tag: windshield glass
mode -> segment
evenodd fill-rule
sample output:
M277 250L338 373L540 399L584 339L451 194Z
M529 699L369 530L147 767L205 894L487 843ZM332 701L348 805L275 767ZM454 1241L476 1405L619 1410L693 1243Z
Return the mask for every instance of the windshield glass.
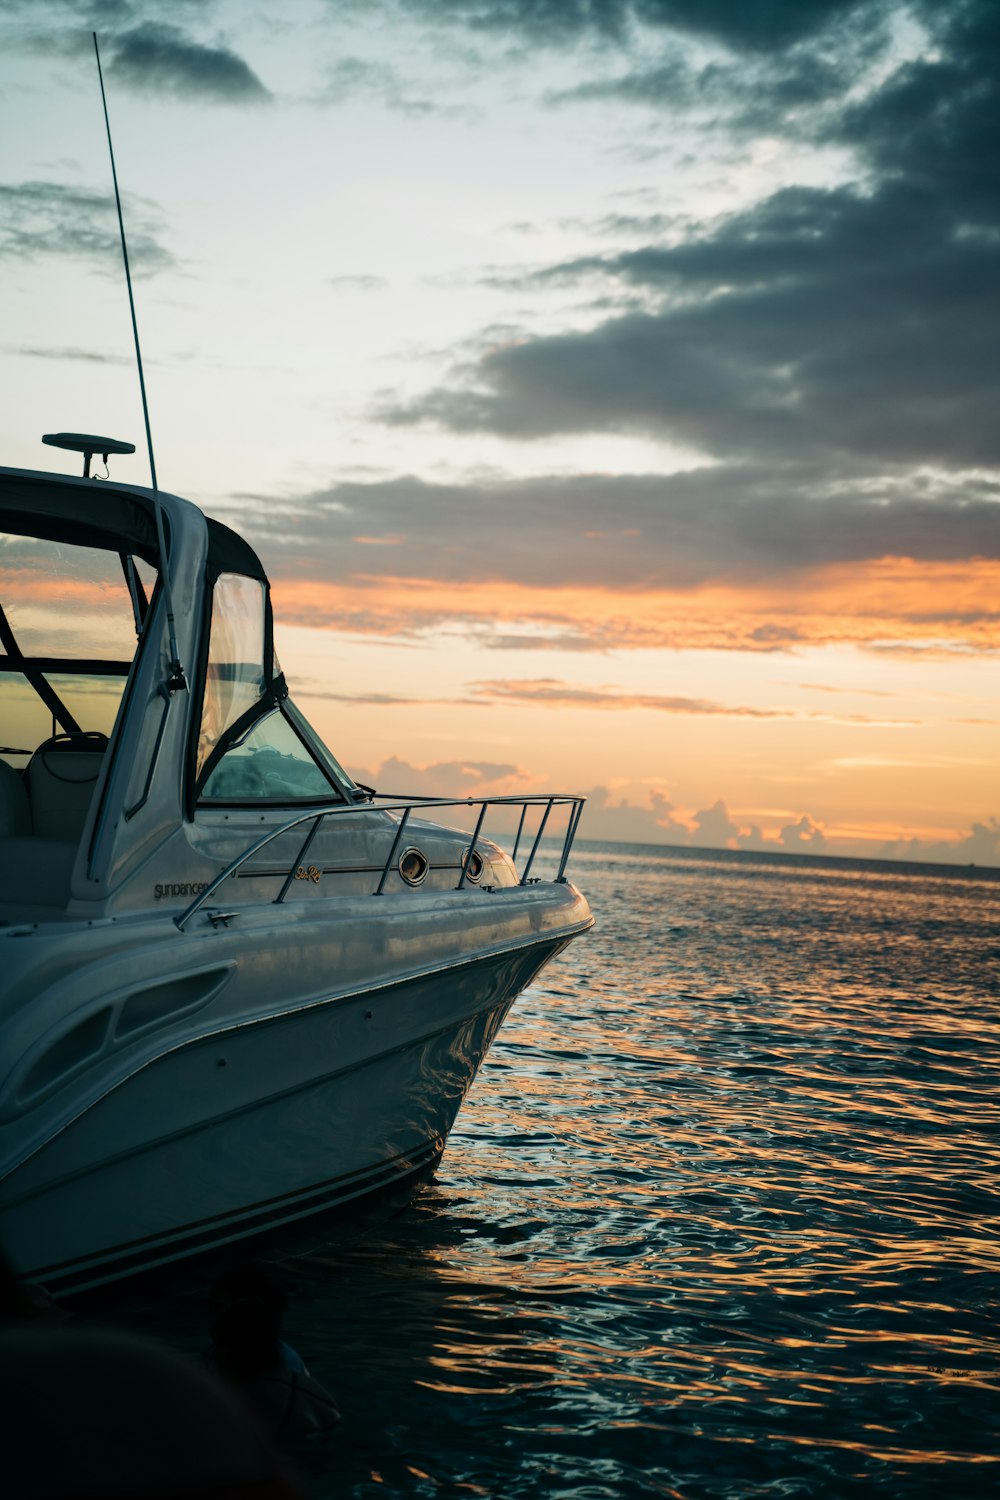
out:
M221 737L265 694L266 681L264 669L266 596L264 583L239 574L221 574L214 586L207 666L197 761L199 774Z
M252 801L342 800L342 796L321 769L279 708L256 721L243 738L228 749L207 777L202 793L205 800Z

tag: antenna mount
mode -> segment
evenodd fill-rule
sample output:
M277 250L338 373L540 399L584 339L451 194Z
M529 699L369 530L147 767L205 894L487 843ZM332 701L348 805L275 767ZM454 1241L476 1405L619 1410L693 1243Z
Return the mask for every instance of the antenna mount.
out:
M64 432L43 435L42 443L62 449L84 454L83 478L89 478L91 459L95 453L100 453L106 466L110 454L134 454L136 445L130 443L97 435Z

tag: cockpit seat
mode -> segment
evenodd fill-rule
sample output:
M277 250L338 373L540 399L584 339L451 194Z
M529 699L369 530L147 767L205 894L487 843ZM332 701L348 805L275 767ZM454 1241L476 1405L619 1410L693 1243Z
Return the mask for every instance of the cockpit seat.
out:
M35 836L43 839L78 840L82 833L102 764L104 748L73 748L73 738L67 736L46 743L37 749L27 768L27 788L31 814L31 829Z
M0 838L21 836L31 832L31 815L27 791L22 776L7 762L0 758Z
M64 908L69 900L72 871L102 765L107 742L103 734L81 733L56 735L36 749L23 776L0 759L0 902L25 907Z

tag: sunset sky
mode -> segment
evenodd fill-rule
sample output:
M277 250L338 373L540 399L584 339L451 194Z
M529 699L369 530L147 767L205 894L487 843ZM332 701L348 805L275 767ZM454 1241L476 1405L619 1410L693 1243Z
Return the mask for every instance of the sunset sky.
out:
M43 431L95 431L136 442L136 457L111 461L113 478L149 482L91 31L99 33L133 268L160 484L246 531L273 577L280 657L296 699L354 774L386 791L556 790L590 794L584 837L1000 863L1000 10L994 0L902 3L826 0L311 0L283 5L0 0L1 462L77 472L76 459L41 448Z

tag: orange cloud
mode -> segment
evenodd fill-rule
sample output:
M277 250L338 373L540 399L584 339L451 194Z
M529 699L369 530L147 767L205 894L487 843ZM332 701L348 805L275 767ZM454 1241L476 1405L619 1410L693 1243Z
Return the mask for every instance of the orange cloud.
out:
M707 584L684 590L619 591L603 588L448 583L418 578L357 575L342 583L280 578L273 587L280 619L353 634L398 637L462 628L477 633L485 646L590 650L653 648L770 652L811 645L850 644L871 649L948 653L991 652L1000 649L1000 561L978 559L967 565L886 557L876 561L837 565L785 577L778 586L772 583Z
M634 709L686 715L742 717L756 719L809 718L828 722L890 726L912 726L919 721L909 719L874 717L863 714L804 713L800 710L780 707L764 708L718 702L714 700L673 695L620 692L609 688L589 688L549 678L528 680L493 680L473 683L472 690L484 700L537 707L592 709L615 711Z
M7 604L63 605L69 602L94 606L112 606L131 610L123 577L120 584L68 576L42 574L26 569L0 569L0 593Z

